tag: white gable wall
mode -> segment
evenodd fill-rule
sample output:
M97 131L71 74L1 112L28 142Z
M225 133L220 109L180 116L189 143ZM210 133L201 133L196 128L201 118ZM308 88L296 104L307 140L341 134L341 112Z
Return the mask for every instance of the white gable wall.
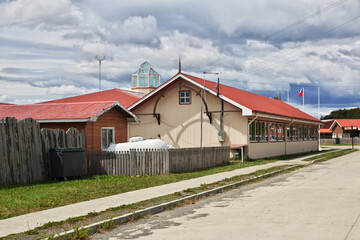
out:
M161 117L161 122L159 126L156 118L152 116L155 103L158 98L157 96L145 102L138 108L131 111L140 118L140 123L129 123L129 137L138 136L145 138L156 138L159 133L163 141L176 147L200 147L200 131L201 127L200 114L200 109L201 103L200 96L196 96L199 88L185 81L181 81L181 90L191 90L191 104L187 105L183 105L179 104L179 85L177 80L174 84L175 87L164 93L164 97L159 100L155 113L160 113ZM210 124L208 117L203 113L203 146L216 146L236 144L247 144L247 117L242 116L241 110L224 101L224 120L225 142L218 142L218 132L220 128L220 122L221 100L212 94L206 93L206 100L209 111L217 111L212 114L212 124ZM196 92L186 87L188 86L196 91Z

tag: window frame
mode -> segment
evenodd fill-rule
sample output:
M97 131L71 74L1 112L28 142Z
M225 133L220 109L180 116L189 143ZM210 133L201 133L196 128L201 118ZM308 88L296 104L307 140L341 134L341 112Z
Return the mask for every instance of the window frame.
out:
M102 127L101 130L100 134L101 140L100 138L101 144L101 149L102 151L106 151L109 146L110 146L110 143L115 143L115 127ZM104 148L103 143L103 130L112 130L112 139L113 141L107 144L109 144L106 148ZM108 135L107 134L106 139L108 139Z
M191 104L191 96L192 98L191 94L191 90L182 90L180 91L179 92L179 105L187 105ZM189 97L186 96L182 97L181 98L181 93L185 92L183 93L189 93ZM189 101L190 102L181 102L181 99L185 99L185 101L188 97Z

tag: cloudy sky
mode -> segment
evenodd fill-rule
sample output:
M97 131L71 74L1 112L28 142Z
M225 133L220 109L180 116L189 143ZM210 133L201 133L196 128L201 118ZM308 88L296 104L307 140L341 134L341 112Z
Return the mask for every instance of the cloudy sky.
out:
M105 56L102 66L102 90L116 88L130 88L130 76L142 62L149 61L165 81L178 71L178 58L182 58L182 71L202 78L204 71L219 72L222 83L270 97L281 94L282 100L287 101L288 91L290 104L302 110L302 98L297 96L300 89L305 87L305 111L317 117L318 85L321 98L321 115L328 114L332 109L360 107L360 0L299 0L295 1L281 0L254 0L250 1L226 0L183 0L179 1L155 0L133 0L129 1L111 0L55 0L0 0L0 102L27 104L98 91L98 63L94 56ZM213 76L207 75L206 79L215 80Z

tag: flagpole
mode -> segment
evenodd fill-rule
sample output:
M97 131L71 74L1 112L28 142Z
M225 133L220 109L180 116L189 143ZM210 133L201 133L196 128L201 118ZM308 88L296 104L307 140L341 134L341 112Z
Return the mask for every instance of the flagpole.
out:
M304 103L305 93L305 89L303 87L303 112L304 110Z
M320 90L318 85L318 119L320 119Z

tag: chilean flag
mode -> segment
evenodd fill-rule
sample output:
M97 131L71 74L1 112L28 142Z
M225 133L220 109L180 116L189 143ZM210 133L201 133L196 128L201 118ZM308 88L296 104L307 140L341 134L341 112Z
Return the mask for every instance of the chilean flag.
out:
M304 88L302 88L299 93L298 95L299 97L303 97L304 92Z

